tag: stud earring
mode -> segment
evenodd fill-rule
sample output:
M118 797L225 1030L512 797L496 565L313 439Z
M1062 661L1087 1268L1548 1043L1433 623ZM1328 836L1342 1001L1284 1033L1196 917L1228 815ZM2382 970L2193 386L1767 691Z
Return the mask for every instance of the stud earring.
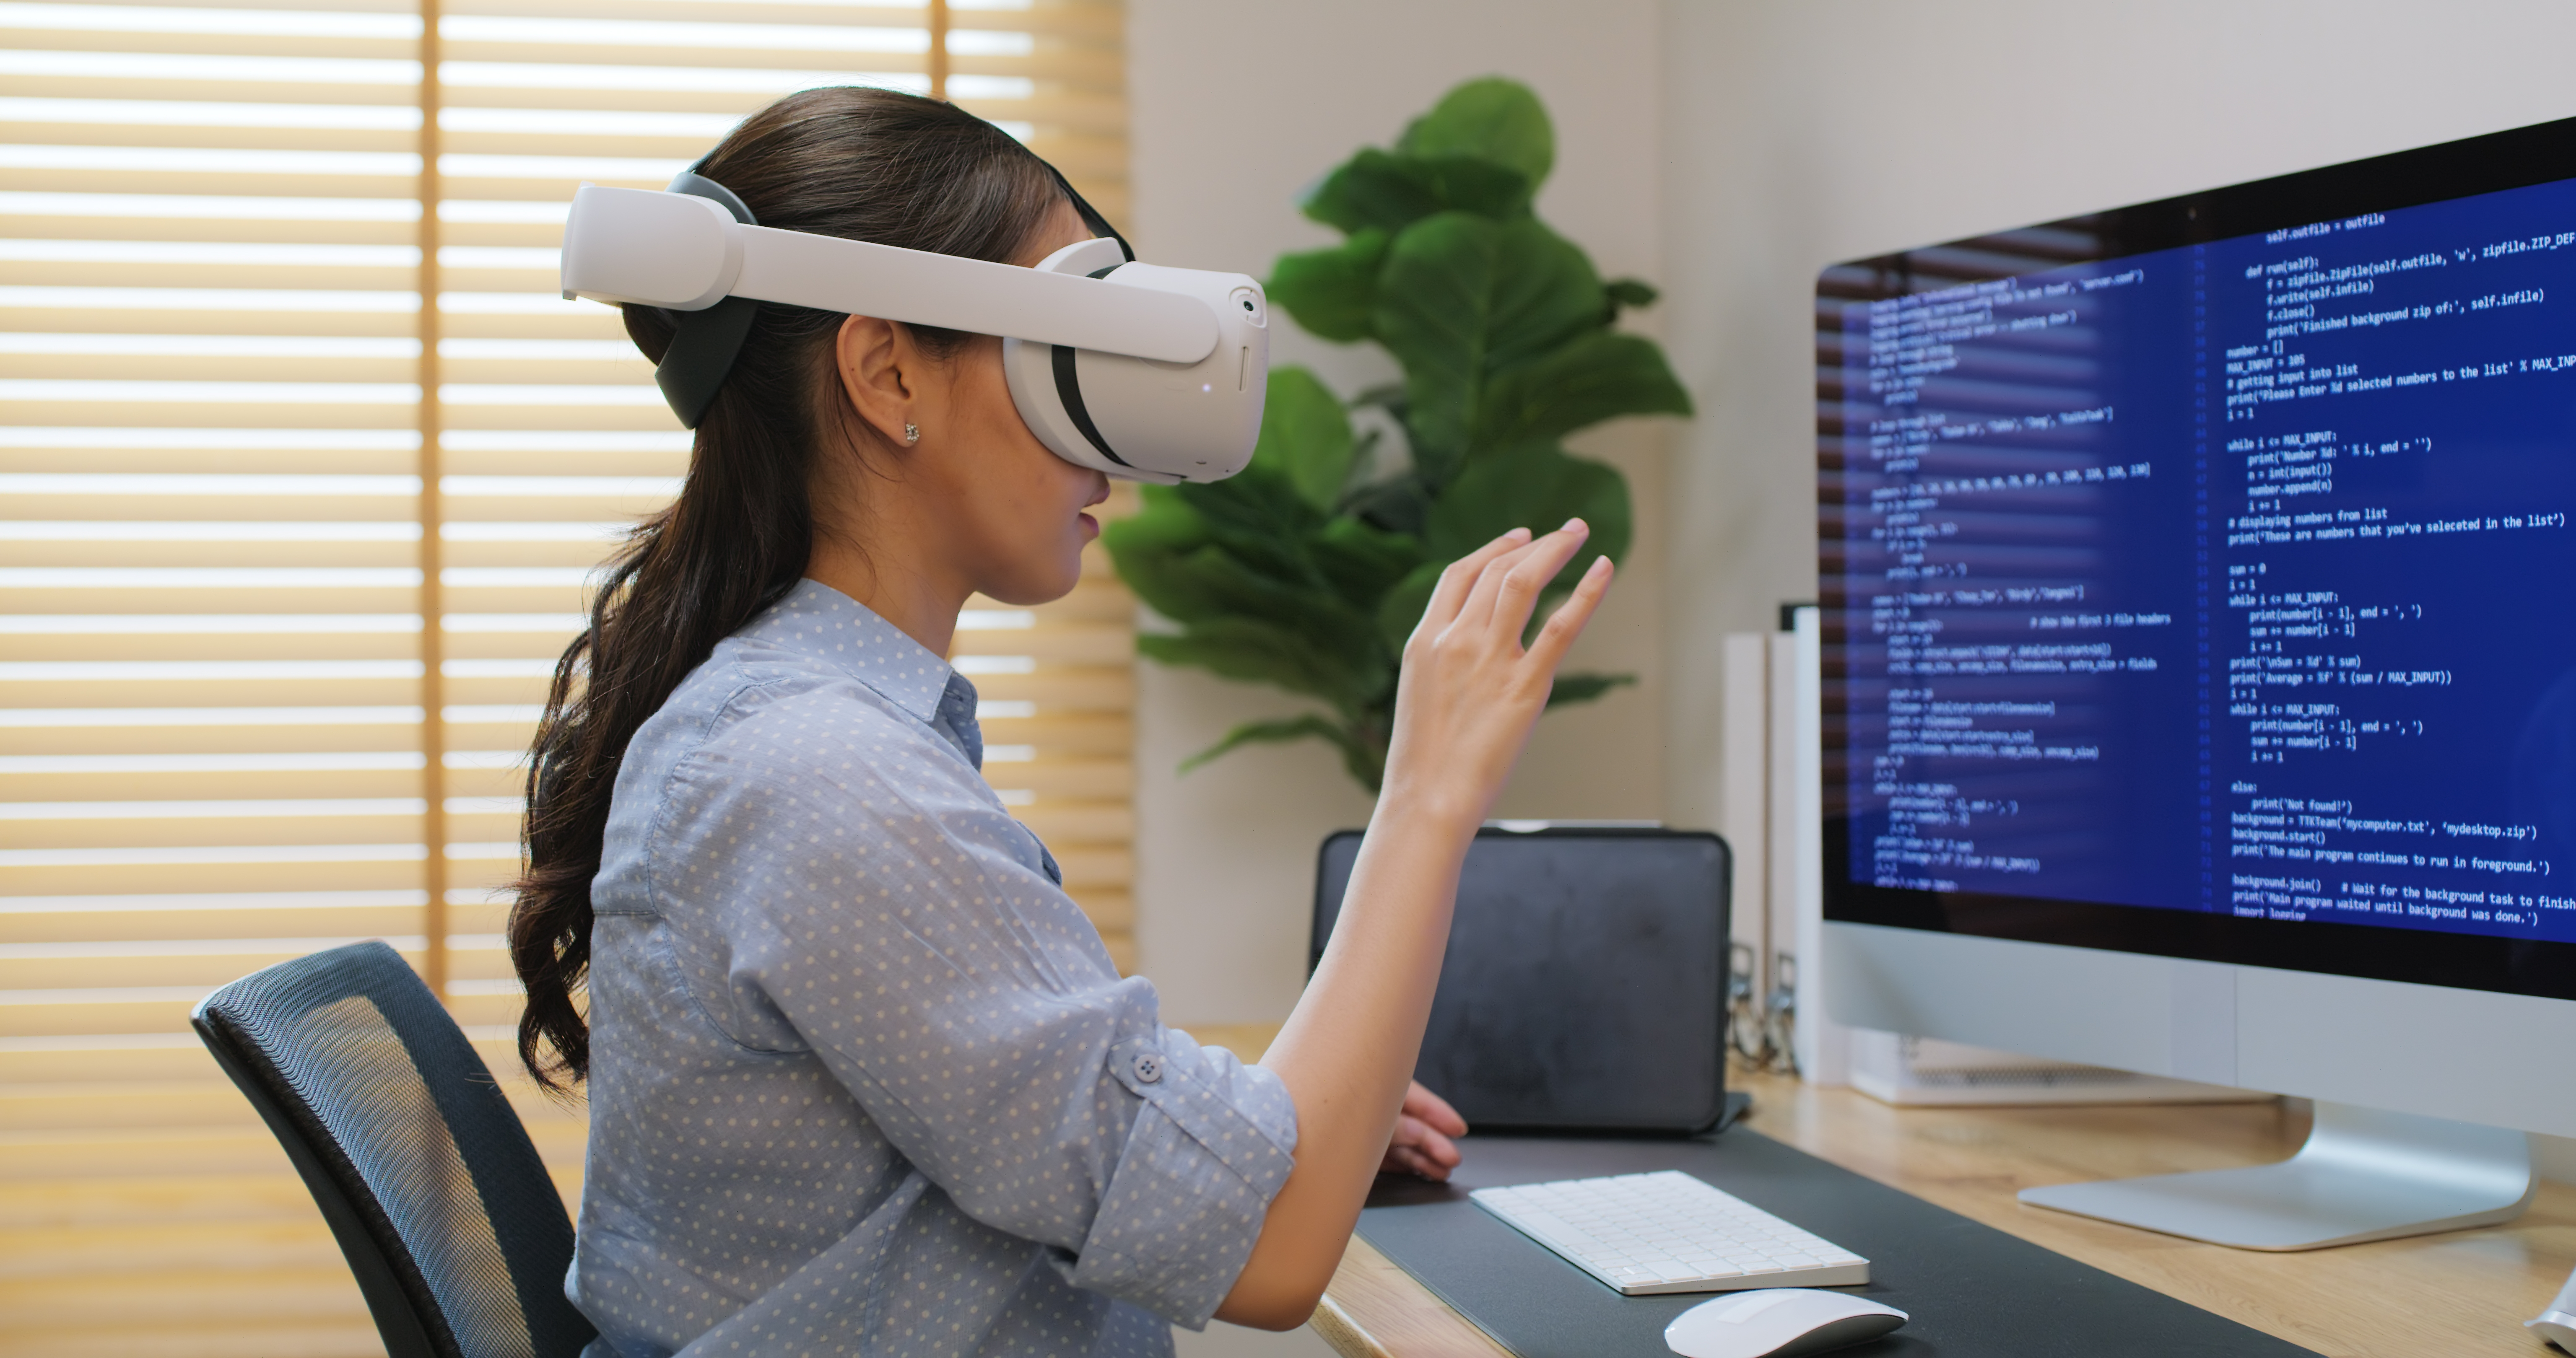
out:
M920 438L920 430L916 424L907 422L904 427L905 439L907 446L917 444Z

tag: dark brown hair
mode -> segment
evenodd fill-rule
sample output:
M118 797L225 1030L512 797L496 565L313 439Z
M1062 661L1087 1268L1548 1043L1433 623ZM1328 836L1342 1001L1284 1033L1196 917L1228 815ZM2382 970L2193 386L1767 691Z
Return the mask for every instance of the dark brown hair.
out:
M620 762L635 733L718 643L788 592L804 574L814 545L810 481L827 445L848 446L850 436L824 426L832 401L833 345L841 314L762 303L733 368L698 423L683 488L674 504L640 522L608 563L587 623L559 660L531 757L524 865L508 927L510 955L529 998L517 1029L520 1057L541 1085L562 1090L588 1074L590 1032L576 993L586 983L593 918L591 893ZM763 225L999 262L1019 254L1065 197L1052 170L999 128L945 103L880 89L831 87L794 94L752 116L731 133L696 171L735 192ZM625 327L647 358L659 363L675 332L668 313L629 304ZM910 327L933 357L951 358L972 338L960 332Z

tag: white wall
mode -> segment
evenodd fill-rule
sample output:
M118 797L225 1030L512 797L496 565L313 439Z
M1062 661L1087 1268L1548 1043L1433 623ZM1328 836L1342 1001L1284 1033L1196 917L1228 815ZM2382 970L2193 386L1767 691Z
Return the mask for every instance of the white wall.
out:
M1590 251L1604 273L1661 279L1660 130L1655 51L1660 16L1654 0L1598 0L1581 6L1528 0L1273 0L1132 0L1128 20L1136 242L1156 262L1266 274L1277 254L1339 241L1339 234L1301 218L1292 204L1297 191L1364 144L1386 145L1459 80L1502 73L1532 84L1555 116L1558 166L1537 204L1542 217ZM1364 823L1370 804L1321 744L1244 750L1183 777L1173 768L1237 722L1302 710L1286 693L1148 665L1140 669L1138 883L1141 955L1177 1024L1283 1018L1302 982L1315 849L1329 830ZM1546 719L1501 806L1502 815L1659 818L1663 805L1660 577L1662 455L1672 422L1634 421L1596 431L1573 445L1624 470L1639 508L1639 542L1574 665L1641 674L1643 685ZM1346 395L1395 374L1382 352L1319 342L1283 322L1274 333L1274 362L1309 364Z

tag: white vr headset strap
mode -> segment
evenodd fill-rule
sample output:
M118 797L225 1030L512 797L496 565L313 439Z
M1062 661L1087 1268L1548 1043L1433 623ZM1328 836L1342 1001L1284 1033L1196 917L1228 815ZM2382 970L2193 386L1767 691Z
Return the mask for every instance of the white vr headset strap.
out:
M730 296L848 313L1174 363L1197 363L1217 347L1218 325L1206 302L1177 293L835 237L741 225L718 203L688 194L587 185L580 187L567 222L562 257L563 294L616 303L639 303L680 311L700 311Z

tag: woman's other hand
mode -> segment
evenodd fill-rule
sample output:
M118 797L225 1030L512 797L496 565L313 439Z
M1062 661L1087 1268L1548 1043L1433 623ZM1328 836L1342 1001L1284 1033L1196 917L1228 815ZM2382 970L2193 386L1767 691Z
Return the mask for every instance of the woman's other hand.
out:
M1388 1173L1409 1173L1433 1181L1446 1181L1463 1156L1450 1138L1466 1135L1467 1125L1450 1104L1415 1081L1409 1085L1380 1171Z

